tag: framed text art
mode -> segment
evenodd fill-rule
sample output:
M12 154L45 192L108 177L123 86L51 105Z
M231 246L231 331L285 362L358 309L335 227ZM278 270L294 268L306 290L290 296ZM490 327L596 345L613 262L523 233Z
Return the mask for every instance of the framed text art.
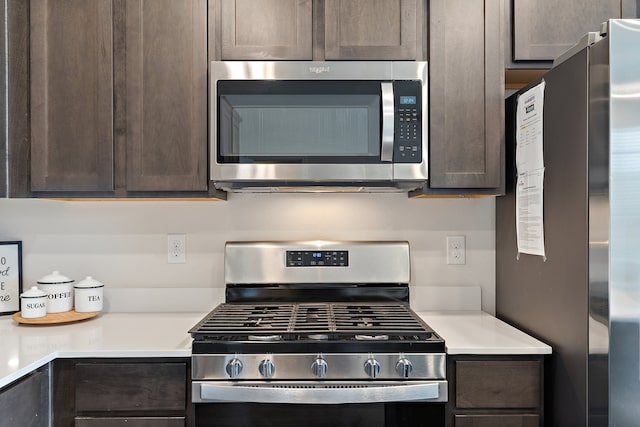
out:
M18 241L8 241L6 242L0 242L0 315L12 314L20 311L20 295L22 291L22 242Z

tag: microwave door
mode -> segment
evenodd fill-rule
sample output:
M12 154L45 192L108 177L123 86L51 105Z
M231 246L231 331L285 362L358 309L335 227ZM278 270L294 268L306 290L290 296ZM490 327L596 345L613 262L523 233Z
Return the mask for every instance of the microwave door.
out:
M380 158L382 162L393 162L394 142L394 131L395 113L394 98L393 83L389 82L381 82L382 118L381 156Z

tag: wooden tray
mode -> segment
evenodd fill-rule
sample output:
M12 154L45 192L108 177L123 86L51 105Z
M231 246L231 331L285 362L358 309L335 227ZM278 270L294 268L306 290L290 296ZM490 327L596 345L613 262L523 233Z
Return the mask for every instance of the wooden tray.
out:
M23 324L46 325L68 323L80 321L95 317L101 312L84 312L80 313L73 310L67 312L55 313L51 313L39 318L23 318L20 312L15 313L12 317L13 320L19 323Z

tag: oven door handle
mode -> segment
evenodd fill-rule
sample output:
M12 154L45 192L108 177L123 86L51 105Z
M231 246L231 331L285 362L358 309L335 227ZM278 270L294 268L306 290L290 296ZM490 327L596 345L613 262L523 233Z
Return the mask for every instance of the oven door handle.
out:
M341 383L333 386L315 386L273 383L256 385L243 385L231 382L219 383L199 382L193 381L193 403L216 402L233 402L287 404L343 404L382 403L420 401L447 402L447 381L431 381L430 382L380 386L370 385Z
M394 137L394 115L395 111L394 102L394 97L393 82L381 82L382 114L382 134L381 155L380 160L383 162L393 162Z

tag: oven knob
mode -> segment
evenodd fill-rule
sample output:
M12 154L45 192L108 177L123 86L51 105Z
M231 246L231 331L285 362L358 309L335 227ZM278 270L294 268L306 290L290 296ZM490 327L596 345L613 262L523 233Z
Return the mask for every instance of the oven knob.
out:
M395 368L398 375L404 378L408 378L411 374L412 370L412 364L408 359L404 358L400 358L396 364Z
M379 375L380 371L380 365L378 361L373 358L369 358L365 363L364 365L364 369L367 375L372 378L376 378Z
M273 362L271 360L265 359L260 362L258 368L260 374L264 377L268 378L272 376L273 376L275 370L275 366Z
M319 357L315 359L311 366L311 369L314 375L318 378L322 378L326 376L328 368L328 364L327 363L323 358Z
M226 367L226 371L229 376L229 377L234 378L238 377L242 371L243 367L243 366L242 362L237 358L233 359L227 363Z

